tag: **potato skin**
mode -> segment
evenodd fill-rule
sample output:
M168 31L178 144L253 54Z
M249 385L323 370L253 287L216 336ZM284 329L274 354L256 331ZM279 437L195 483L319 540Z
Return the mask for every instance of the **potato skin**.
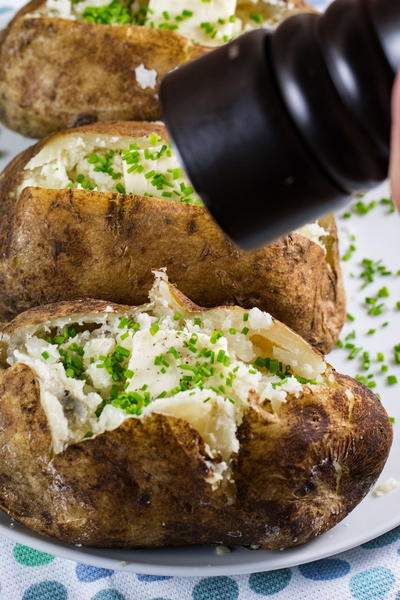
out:
M43 5L45 0L32 0L17 14L0 40L0 119L7 126L28 137L40 138L58 130L95 121L112 120L155 120L161 117L158 95L160 81L164 75L179 65L205 53L210 49L194 43L173 31L126 25L121 26L101 25L56 18L25 16L36 11ZM158 73L156 87L142 89L136 80L135 68L142 64ZM302 0L295 0L294 4L302 11L313 10Z
M28 137L41 138L55 131L81 124L112 119L156 120L161 116L158 98L159 85L163 76L177 66L206 52L207 48L195 44L174 32L135 26L99 25L64 19L43 17L26 18L25 14L33 12L43 4L45 0L33 0L16 15L0 41L0 120L8 127ZM142 89L136 80L135 68L142 64L157 72L157 83L155 88Z
M21 179L24 166L48 142L44 140L16 157L0 176L0 320L7 320L19 312L36 305L84 297L94 297L131 305L144 304L153 281L152 268L167 267L169 276L185 294L202 306L237 304L246 307L258 306L289 326L322 352L328 352L335 344L345 318L345 299L339 261L337 234L333 215L322 219L323 226L330 231L326 253L316 244L297 234L290 235L252 253L240 250L221 231L203 207L171 202L145 197L75 190L50 190L39 188L26 188L17 200L14 192ZM124 123L100 123L78 128L77 133L90 132L138 137L154 131L166 138L165 128L153 124L128 122ZM68 135L68 131L55 136Z
M328 368L336 380L330 387L306 387L300 398L290 396L277 415L264 411L253 397L238 432L240 450L233 463L236 496L231 504L222 490L214 491L204 479L209 473L202 441L195 430L181 419L159 415L127 420L117 429L71 446L57 456L52 454L49 426L40 402L39 385L34 372L26 365L17 364L0 373L0 507L11 517L41 534L55 537L65 542L104 547L155 547L201 543L219 543L269 549L280 549L301 544L328 530L344 518L362 499L377 479L385 463L392 442L392 429L386 413L375 395L363 385ZM8 326L8 331L59 316L102 310L107 304L91 300L79 303L69 302L29 311ZM349 400L345 389L352 390L355 400ZM123 312L125 307L112 307Z

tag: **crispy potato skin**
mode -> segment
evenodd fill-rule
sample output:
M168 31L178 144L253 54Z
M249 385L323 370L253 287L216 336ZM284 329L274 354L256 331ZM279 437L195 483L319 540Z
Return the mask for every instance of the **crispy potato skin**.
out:
M84 22L55 18L31 18L26 15L35 11L43 4L44 0L33 0L16 15L0 42L0 120L9 127L28 137L40 138L58 130L80 124L112 119L129 120L155 120L161 117L158 95L160 81L164 75L177 66L202 54L208 50L173 32L136 26L97 25ZM157 82L154 88L141 88L136 79L135 68L142 64L157 73Z
M214 491L204 478L210 473L202 441L195 430L183 420L160 415L126 421L117 429L71 446L57 456L52 454L49 426L40 402L39 384L33 371L25 365L18 363L0 374L0 507L11 517L38 532L67 542L106 547L154 547L200 543L219 543L269 549L280 549L301 544L328 530L340 521L360 502L379 476L391 446L392 428L383 407L371 391L351 378L333 373L336 381L329 387L306 387L300 398L290 396L277 415L266 412L253 397L239 429L240 451L234 460L233 469L236 491L233 502L229 503L223 491ZM87 300L60 304L29 311L10 324L7 331L60 316L103 310L107 303ZM349 400L345 389L352 390L355 400ZM126 308L113 305L116 311Z
M17 200L14 192L21 179L24 166L46 144L45 140L27 150L14 159L0 177L0 288L0 320L5 320L33 306L63 300L92 296L129 305L144 304L153 281L151 269L167 267L170 279L187 295L203 306L238 304L245 307L257 306L284 322L322 352L328 352L335 344L345 318L345 300L339 261L337 234L333 215L322 219L323 226L330 231L326 253L316 244L295 233L252 253L240 250L221 231L203 207L170 202L146 197L73 190L50 190L39 188L26 188ZM91 132L139 137L154 131L166 138L165 128L153 124L128 122L124 123L100 123L78 128L77 133Z
M179 65L207 52L209 48L194 43L173 31L126 25L121 26L101 25L64 19L43 17L28 17L44 4L44 0L33 0L19 11L0 40L0 119L7 126L28 137L40 138L64 128L91 122L106 120L155 120L161 117L158 95L160 81L164 75ZM142 64L158 74L155 88L141 88L136 79L135 68ZM302 0L291 0L298 10L305 11L313 10Z

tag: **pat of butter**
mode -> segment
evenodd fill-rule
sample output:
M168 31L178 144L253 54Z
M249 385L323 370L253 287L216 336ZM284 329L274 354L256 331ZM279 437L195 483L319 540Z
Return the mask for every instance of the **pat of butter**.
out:
M235 17L236 7L236 0L150 0L147 24L159 28L174 30L178 33L196 42L204 45L213 46L229 41L232 37L240 31L240 20Z
M144 168L143 173L129 172L131 165L122 160L123 182L127 193L154 196L158 197L155 187L151 183L151 178L146 178L143 174L154 170L155 171L167 175L169 170L180 169L180 164L175 153L170 156L164 156L156 160L146 160L141 153L141 164ZM161 147L153 147L150 149L154 152L162 148Z

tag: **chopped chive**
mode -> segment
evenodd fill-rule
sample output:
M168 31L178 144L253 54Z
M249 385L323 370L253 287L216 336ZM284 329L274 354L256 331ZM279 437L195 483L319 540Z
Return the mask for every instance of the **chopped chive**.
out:
M361 352L362 348L360 347L354 347L349 354L348 357L349 360L352 360Z
M378 291L377 297L389 297L390 295L390 293L387 287L385 286Z
M156 321L156 322L152 324L149 330L151 335L154 336L159 330L159 320Z
M126 189L124 185L120 183L117 183L116 186L115 185L117 191L121 194L126 194Z
M180 358L180 354L174 347L170 347L168 351L174 358L178 359Z
M222 337L223 337L223 332L221 331L213 331L212 335L211 333L210 341L213 345L214 344Z
M373 306L368 310L368 314L372 316L380 316L384 310L385 308L385 306L382 302L381 304Z
M347 261L351 259L353 255L356 250L356 248L354 244L350 244L349 248L348 249L345 254L341 257L343 261Z
M345 338L346 341L353 339L357 338L356 337L356 333L354 329L352 332L348 334Z
M254 22L258 24L262 24L264 20L261 14L255 13L257 14L250 14L250 19L254 21Z
M400 344L395 346L394 347L394 359L396 364L400 364Z

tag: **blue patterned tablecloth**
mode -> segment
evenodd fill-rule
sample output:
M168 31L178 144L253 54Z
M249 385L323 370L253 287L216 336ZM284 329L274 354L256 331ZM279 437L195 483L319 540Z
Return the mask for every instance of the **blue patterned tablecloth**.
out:
M358 548L332 558L319 561L295 568L243 576L189 578L136 575L91 567L83 564L76 564L0 538L0 600L7 600L257 600L270 597L279 600L395 600L400 600L400 527L381 537ZM23 4L22 0L0 0L0 26L13 11ZM324 8L327 0L314 0L314 6Z
M243 576L190 578L137 575L97 568L60 559L5 540L0 540L0 598L6 600L260 600L266 598L287 600L400 600L400 526L387 534L358 548L329 559L322 560L295 568Z

